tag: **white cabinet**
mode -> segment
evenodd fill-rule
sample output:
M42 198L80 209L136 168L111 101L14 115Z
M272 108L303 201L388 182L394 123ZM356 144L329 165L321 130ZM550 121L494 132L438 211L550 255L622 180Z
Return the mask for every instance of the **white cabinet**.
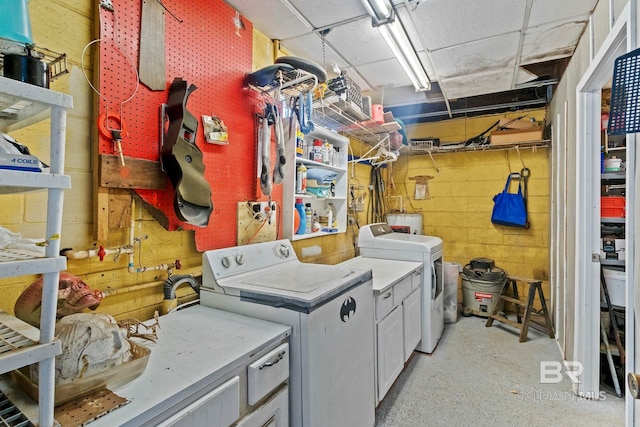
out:
M397 377L403 369L406 362L420 341L422 333L421 289L420 285L422 269L413 267L415 270L375 295L376 325L377 384L377 404L382 400ZM376 274L374 269L374 279Z
M305 157L298 157L295 153L295 147L287 147L286 162L285 167L287 179L283 182L283 229L284 237L292 240L296 240L325 235L345 232L347 227L347 195L348 181L347 166L349 139L337 133L316 125L313 131L305 135L304 141L307 146L312 146L315 139L331 144L334 148L333 164L325 164L321 162L317 162ZM296 234L294 227L296 213L295 205L297 197L301 199L303 204L310 203L313 211L320 215L329 208L329 203L332 203L335 209L335 231L321 231L305 234ZM313 193L309 190L303 194L296 194L296 172L299 164L304 164L309 175L309 169L316 169L324 173L335 174L335 181L333 193L318 195Z
M404 330L404 361L407 361L420 341L421 337L421 289L417 288L403 302Z
M375 321L376 329L374 350L376 369L376 405L383 399L389 389L403 369L405 363L416 348L422 337L422 306L421 302L423 264L418 262L369 258L359 256L337 265L352 268L371 269L372 273L375 309Z
M66 269L66 259L59 254L64 189L70 188L70 178L64 175L64 165L66 118L66 110L72 107L72 97L43 88L6 78L0 76L0 130L7 133L51 117L49 159L40 159L51 166L48 172L30 172L0 169L0 193L12 193L39 190L47 190L47 218L45 236L47 244L44 257L29 258L21 254L3 252L0 264L0 278L42 273L44 277L42 304L41 326L39 330L3 312L0 313L0 374L8 371L39 362L39 427L53 426L55 356L61 353L60 342L54 337L59 271ZM28 141L19 141L28 146Z
M378 322L376 326L377 338L377 390L378 402L382 400L404 367L403 323L403 311L401 306L396 306L385 318Z

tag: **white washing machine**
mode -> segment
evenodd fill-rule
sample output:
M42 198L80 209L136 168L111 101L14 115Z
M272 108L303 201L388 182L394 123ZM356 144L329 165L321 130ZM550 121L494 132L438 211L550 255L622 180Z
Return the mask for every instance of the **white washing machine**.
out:
M201 304L212 307L291 326L290 347L290 425L297 427L356 426L373 426L375 421L374 348L374 326L372 276L371 270L299 262L289 240L274 241L209 251L203 253L203 281L200 291Z
M376 223L363 226L359 229L358 246L362 257L422 262L424 266L422 278L422 338L416 350L426 353L432 353L441 337L444 327L443 302L443 281L444 273L443 250L443 241L437 237L394 232L387 223Z

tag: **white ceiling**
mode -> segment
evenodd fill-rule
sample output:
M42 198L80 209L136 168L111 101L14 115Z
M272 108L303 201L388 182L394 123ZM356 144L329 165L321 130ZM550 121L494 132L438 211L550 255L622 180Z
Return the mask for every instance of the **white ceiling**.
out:
M394 0L397 17L405 28L432 82L437 82L432 91L416 93L376 28L371 27L371 21L360 0L225 0L270 39L280 40L283 47L295 55L315 61L330 71L337 65L377 102L382 102L387 107L443 101L447 104L459 99L514 90L540 77L521 67L571 57L598 0ZM323 42L320 31L329 29Z

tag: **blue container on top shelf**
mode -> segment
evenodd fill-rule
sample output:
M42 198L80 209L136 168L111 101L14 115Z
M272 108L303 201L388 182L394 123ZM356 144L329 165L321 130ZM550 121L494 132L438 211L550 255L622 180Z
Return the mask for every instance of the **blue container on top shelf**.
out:
M33 39L28 7L28 0L0 0L0 38L6 39L20 43L33 44Z

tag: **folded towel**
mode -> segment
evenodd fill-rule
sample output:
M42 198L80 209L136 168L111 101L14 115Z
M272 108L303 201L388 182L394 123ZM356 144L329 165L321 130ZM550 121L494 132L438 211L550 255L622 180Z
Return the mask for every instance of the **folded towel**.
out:
M309 168L307 171L307 180L316 180L320 184L329 184L333 181L335 181L337 177L337 173L330 170L318 168Z

